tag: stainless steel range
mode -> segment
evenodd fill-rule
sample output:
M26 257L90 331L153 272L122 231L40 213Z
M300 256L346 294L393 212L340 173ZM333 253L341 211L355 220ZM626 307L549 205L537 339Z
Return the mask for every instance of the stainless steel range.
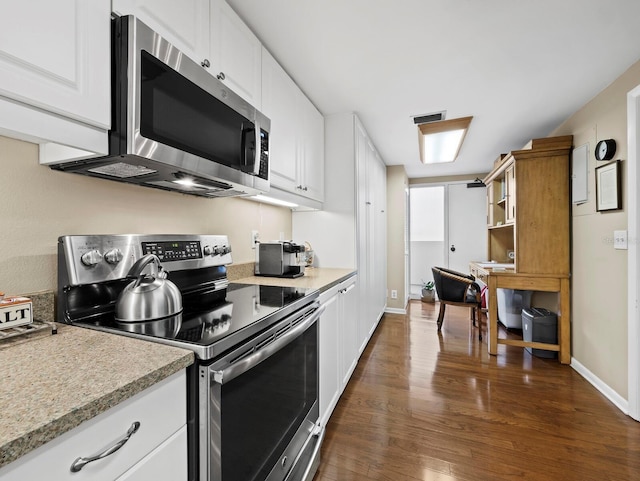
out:
M188 370L188 389L189 481L311 480L317 468L323 433L319 426L318 395L318 322L321 313L316 290L228 283L225 266L231 263L231 250L226 236L202 235L103 235L99 236L62 236L58 244L58 319L66 323L191 349L198 360ZM173 285L179 292L176 299Z

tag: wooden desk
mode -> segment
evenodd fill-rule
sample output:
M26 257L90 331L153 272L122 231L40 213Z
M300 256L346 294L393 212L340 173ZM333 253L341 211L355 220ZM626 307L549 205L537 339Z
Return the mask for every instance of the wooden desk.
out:
M511 269L499 270L485 267L477 263L470 263L471 273L487 284L489 293L488 302L489 307L488 314L488 352L496 356L498 344L545 349L559 352L559 361L563 364L569 364L571 360L570 345L570 280L568 275L520 274ZM555 292L559 293L558 331L558 344L551 344L536 342L527 342L523 340L503 339L498 338L498 312L497 288L504 288L536 291Z

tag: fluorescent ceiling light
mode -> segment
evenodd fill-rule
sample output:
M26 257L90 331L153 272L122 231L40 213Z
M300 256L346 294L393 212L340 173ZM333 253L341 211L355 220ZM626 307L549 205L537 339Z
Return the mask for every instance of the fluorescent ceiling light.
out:
M458 154L473 116L463 118L419 124L418 127L420 154L421 161L426 164L449 162L454 161Z
M274 198L260 194L251 197L252 199L263 202L281 206L289 207L291 208L298 207L298 204Z

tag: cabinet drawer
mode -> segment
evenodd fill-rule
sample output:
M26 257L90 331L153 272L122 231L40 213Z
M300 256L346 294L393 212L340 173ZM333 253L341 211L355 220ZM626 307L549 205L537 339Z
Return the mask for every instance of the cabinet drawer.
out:
M113 480L117 478L170 437L186 424L186 373L182 371L136 395L44 445L5 467L0 470L0 478L4 481L23 481L29 479L49 479L59 481L92 481ZM69 468L78 457L90 457L102 452L122 439L135 421L140 422L140 427L120 449L107 457L87 464L78 472L72 473Z
M187 427L185 425L177 432L123 475L116 480L118 481L187 481L188 476L187 455Z

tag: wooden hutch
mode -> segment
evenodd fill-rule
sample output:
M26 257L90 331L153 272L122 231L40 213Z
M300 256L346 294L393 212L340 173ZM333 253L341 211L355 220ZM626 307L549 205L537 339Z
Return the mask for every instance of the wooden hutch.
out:
M532 140L520 150L501 156L496 160L493 170L485 177L484 182L487 186L488 259L495 263L471 263L471 273L487 283L489 291L489 354L497 354L497 343L558 351L560 363L570 364L570 216L571 212L569 155L572 147L572 135ZM506 288L559 293L558 332L558 345L510 339L498 339L497 320L497 288Z

